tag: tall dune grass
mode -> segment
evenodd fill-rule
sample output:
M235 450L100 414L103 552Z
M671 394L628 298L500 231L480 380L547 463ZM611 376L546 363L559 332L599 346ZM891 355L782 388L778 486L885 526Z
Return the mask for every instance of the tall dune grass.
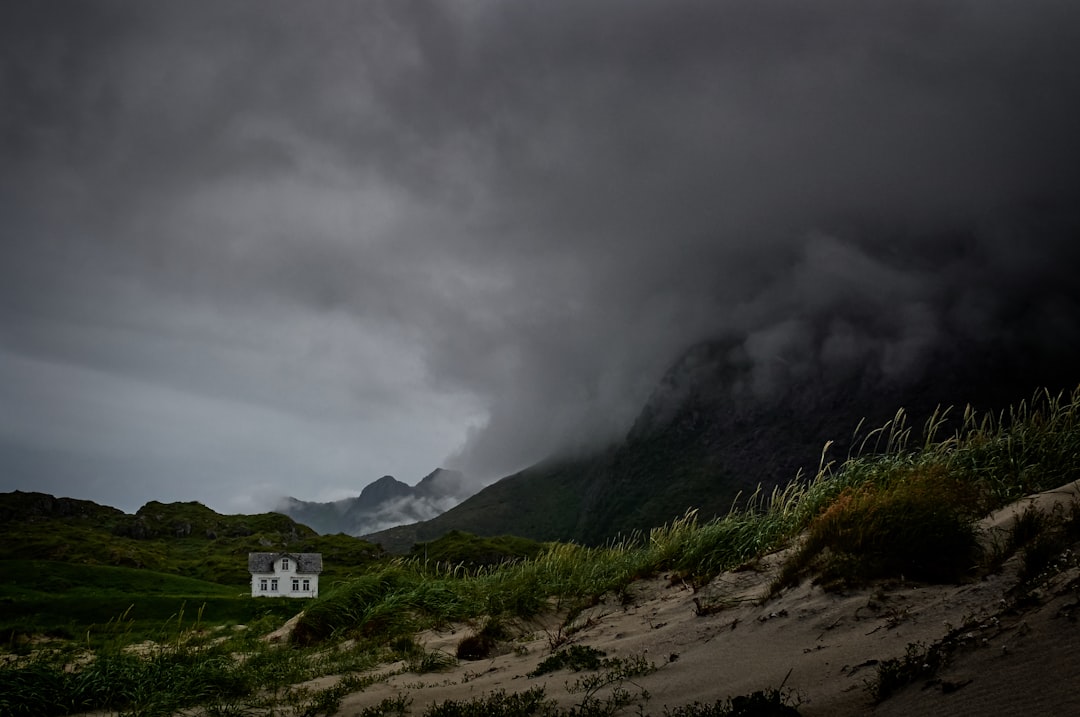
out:
M901 572L912 579L955 579L972 560L974 520L1018 497L1080 479L1080 388L1069 394L1040 393L997 415L981 415L968 406L955 418L951 408L934 412L917 438L902 409L885 425L855 436L857 449L839 464L829 459L827 443L814 476L800 477L767 493L760 490L723 517L701 522L695 511L647 533L621 537L600 548L556 543L534 559L470 572L445 565L433 569L415 559L397 561L392 568L394 579L368 577L321 597L300 622L302 639L348 634L371 635L391 624L403 630L489 615L528 617L551 606L574 608L607 592L621 590L637 578L670 571L700 585L721 572L756 559L809 531L811 552L827 551L864 566L866 576ZM922 555L895 554L896 544L909 547ZM814 562L808 552L793 577ZM937 565L926 562L927 554L943 553ZM847 543L832 539L843 534Z
M825 446L817 472L767 492L759 490L724 516L702 522L694 510L650 532L620 537L601 547L554 543L534 558L487 567L429 563L414 557L379 563L364 575L337 584L306 606L288 649L273 648L248 636L219 644L189 639L179 618L157 650L141 657L124 650L123 633L75 665L69 652L38 656L0 669L0 714L67 714L96 708L142 714L170 714L183 707L223 700L256 708L301 694L279 688L333 672L340 673L372 665L420 629L460 621L528 617L553 608L575 611L606 593L622 591L637 578L669 573L699 587L721 572L751 562L787 544L798 547L777 589L817 570L849 579L899 573L916 579L949 580L960 578L974 557L974 523L979 517L1021 496L1080 479L1080 388L1066 396L1043 392L997 415L981 415L971 409L937 411L916 438L902 410L887 424L855 437L856 450L837 465ZM348 636L360 646L339 650L331 644ZM308 698L334 702L336 692Z

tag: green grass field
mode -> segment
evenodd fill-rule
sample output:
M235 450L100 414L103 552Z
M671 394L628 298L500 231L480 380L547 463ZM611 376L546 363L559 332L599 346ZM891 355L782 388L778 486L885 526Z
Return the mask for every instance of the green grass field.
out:
M0 560L0 640L10 646L21 636L41 634L85 640L93 643L106 634L113 634L122 615L126 630L133 636L151 639L165 629L175 629L177 622L193 623L197 619L207 626L249 623L270 616L284 619L301 611L303 601L284 599L253 599L245 586L227 586L190 578L139 569L28 560Z
M72 596L101 596L106 595L201 596L234 597L243 592L243 587L222 585L197 579L140 569L93 565L85 565L39 560L0 560L0 599L24 596L38 598L58 595L62 593Z

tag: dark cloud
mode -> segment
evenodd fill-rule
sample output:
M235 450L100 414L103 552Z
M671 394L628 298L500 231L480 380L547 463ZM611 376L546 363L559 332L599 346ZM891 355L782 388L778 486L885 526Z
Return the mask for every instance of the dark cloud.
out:
M42 485L131 507L166 494L246 508L288 492L306 499L334 499L387 472L412 482L451 456L478 480L492 479L557 450L592 445L625 431L667 365L695 340L737 334L760 391L805 368L875 361L886 375L916 372L943 343L1000 337L1018 344L1076 342L1077 292L1068 274L1077 264L1080 96L1080 13L1066 2L1020 3L938 2L616 2L154 3L9 4L0 13L0 229L5 259L0 265L0 449L9 488Z

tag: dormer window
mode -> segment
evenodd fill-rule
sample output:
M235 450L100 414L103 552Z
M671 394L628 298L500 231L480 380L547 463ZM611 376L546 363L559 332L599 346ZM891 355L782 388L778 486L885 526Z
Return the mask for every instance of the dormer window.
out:
M282 570L288 570L290 566L290 562L288 558L283 558L281 562L281 566Z

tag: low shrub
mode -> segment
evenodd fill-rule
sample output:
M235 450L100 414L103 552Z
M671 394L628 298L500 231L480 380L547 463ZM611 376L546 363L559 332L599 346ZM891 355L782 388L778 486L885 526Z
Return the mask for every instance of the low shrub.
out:
M365 636L377 634L390 638L413 631L412 608L402 597L419 582L419 576L391 566L379 571L364 575L337 585L317 599L309 603L297 623L291 637L292 643L302 646L311 645L326 639L344 630Z
M498 649L501 642L509 639L510 634L505 625L498 619L489 617L478 631L462 639L457 646L456 655L458 659L471 660L477 660L486 659L494 655Z
M488 695L467 702L450 700L434 705L424 712L424 717L556 717L561 714L553 700L547 698L543 687L535 687L523 692L508 693L502 690L496 691Z
M419 674L438 672L452 668L457 664L456 658L448 653L441 650L422 650L421 652L411 657L407 660L407 669L411 672Z
M664 717L799 717L800 713L795 705L791 703L790 696L779 690L760 690L747 695L734 697L708 705L695 702L689 705L664 710Z
M364 708L356 717L405 717L412 700L400 694L393 698L386 698L376 705Z
M462 639L457 646L456 651L456 657L462 660L473 661L486 659L491 656L498 643L492 638L478 634L473 634Z
M819 515L811 521L805 541L797 553L783 568L777 588L793 585L810 569L820 573L819 582L826 587L844 586L879 577L900 577L931 582L954 582L960 580L974 564L978 546L973 513L975 497L970 487L946 474L939 465L913 467L883 484L873 482L847 488Z
M543 660L534 670L528 673L528 677L535 677L565 669L575 671L598 670L605 665L606 652L589 646L573 645L563 650L559 650Z
M941 645L936 644L928 646L920 642L907 645L905 657L886 660L879 663L876 678L867 685L877 702L883 701L907 685L919 680L929 680L946 664L948 653Z

